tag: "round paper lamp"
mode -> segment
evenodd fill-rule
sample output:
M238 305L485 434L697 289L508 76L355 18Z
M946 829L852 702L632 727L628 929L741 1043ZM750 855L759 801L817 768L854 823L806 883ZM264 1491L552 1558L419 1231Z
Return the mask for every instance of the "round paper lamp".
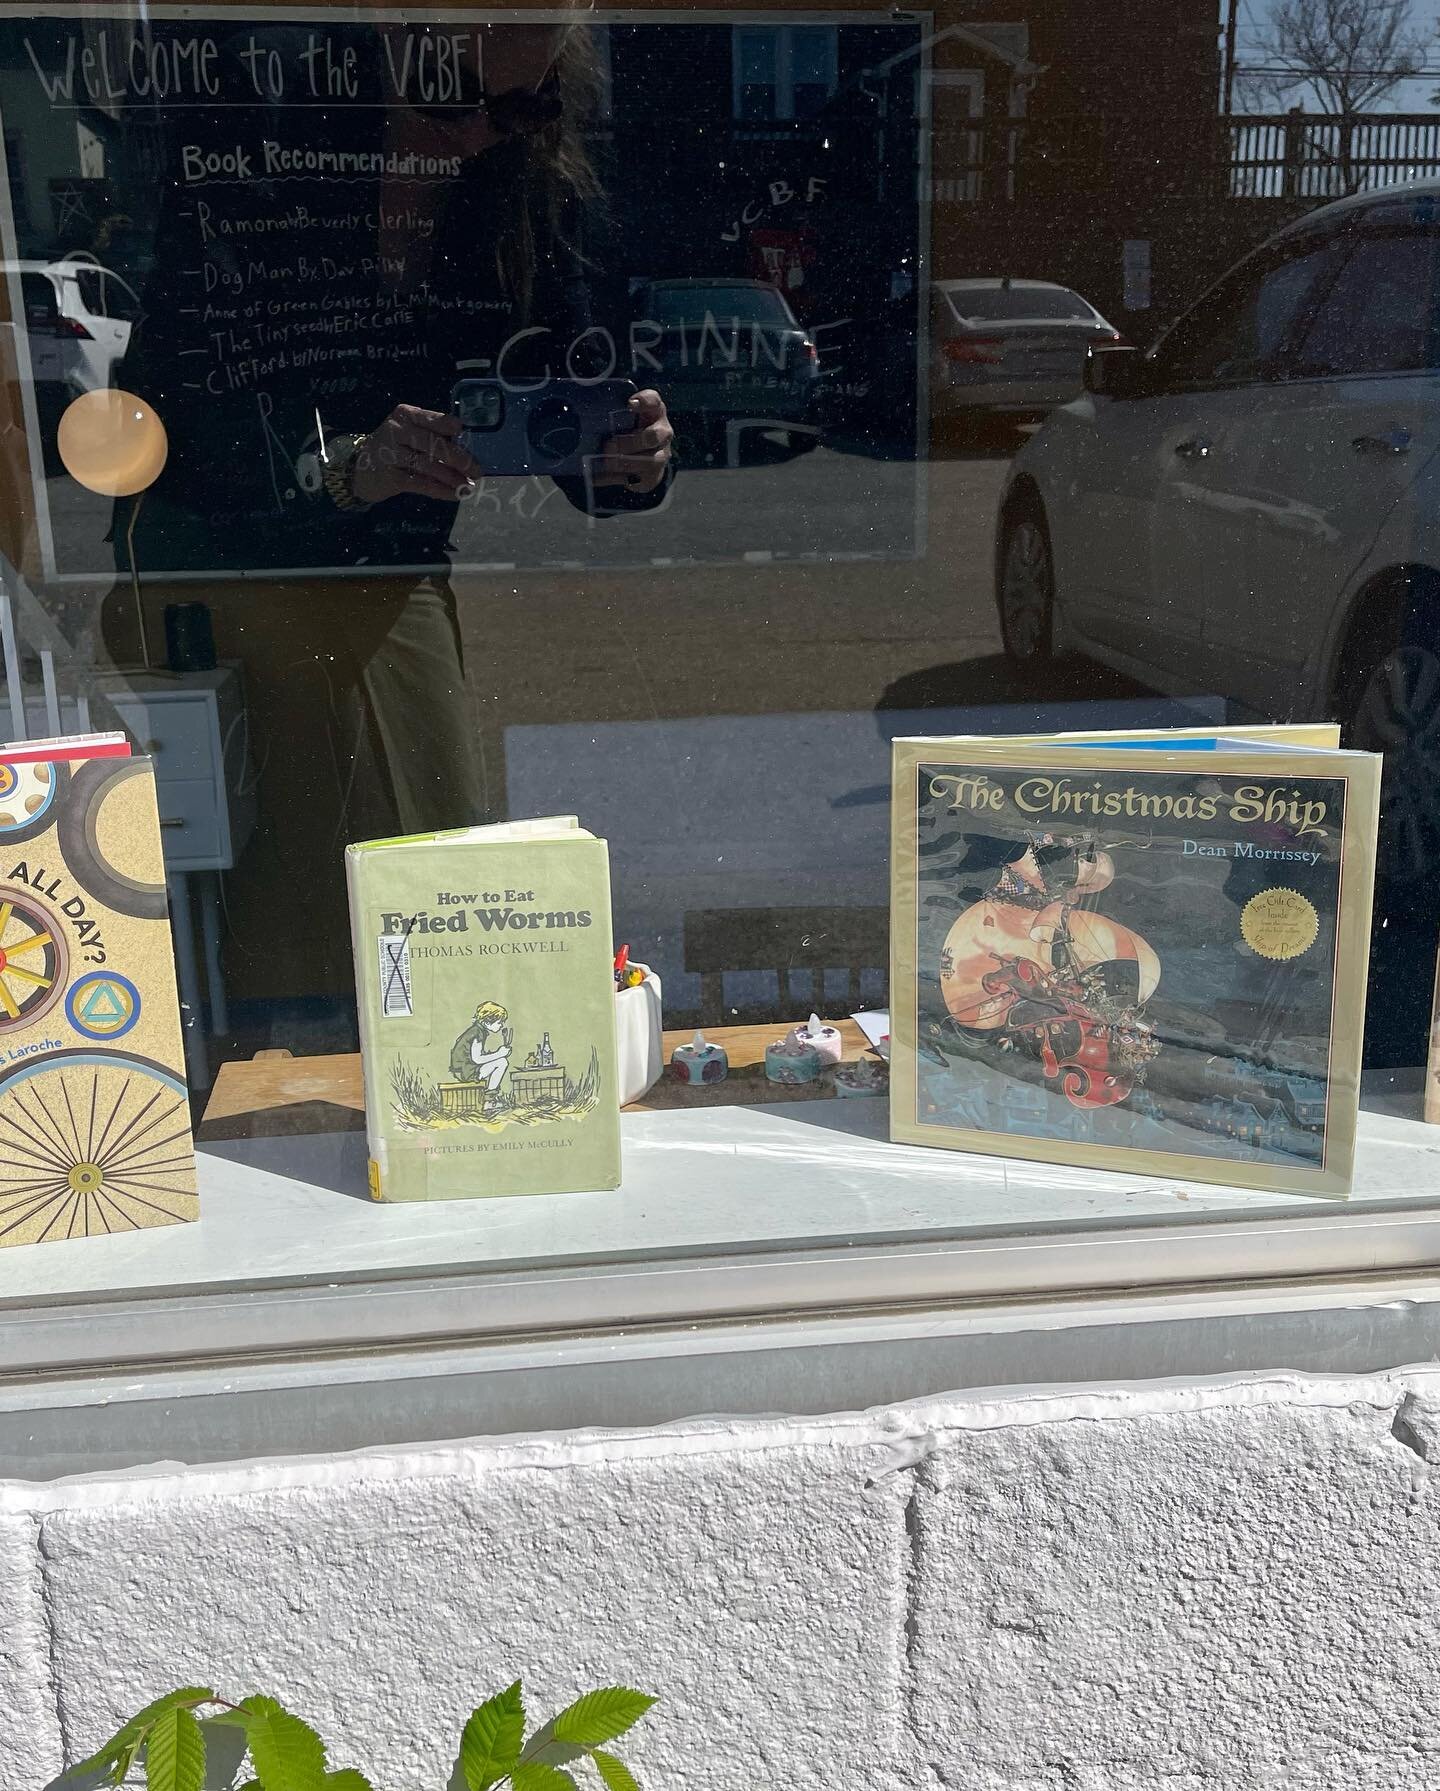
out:
M161 420L147 402L128 392L106 388L85 393L68 405L58 427L58 450L64 467L77 482L100 495L115 497L134 495L148 488L162 472L168 453L168 438Z

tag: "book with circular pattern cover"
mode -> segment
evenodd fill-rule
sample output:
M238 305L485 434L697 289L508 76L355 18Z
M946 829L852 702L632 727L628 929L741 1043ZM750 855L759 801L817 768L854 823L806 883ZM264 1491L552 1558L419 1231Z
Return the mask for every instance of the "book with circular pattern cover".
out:
M196 1173L154 779L150 760L131 756L123 736L94 736L0 747L0 1246L45 1243L135 1231L199 1218Z

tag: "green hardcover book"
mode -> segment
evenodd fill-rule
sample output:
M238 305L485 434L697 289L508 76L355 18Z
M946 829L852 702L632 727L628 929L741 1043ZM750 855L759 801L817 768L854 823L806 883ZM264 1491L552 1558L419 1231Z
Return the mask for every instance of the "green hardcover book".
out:
M563 817L352 845L346 855L355 958L373 1198L400 1201L613 1189L620 1181L619 1114L608 845Z

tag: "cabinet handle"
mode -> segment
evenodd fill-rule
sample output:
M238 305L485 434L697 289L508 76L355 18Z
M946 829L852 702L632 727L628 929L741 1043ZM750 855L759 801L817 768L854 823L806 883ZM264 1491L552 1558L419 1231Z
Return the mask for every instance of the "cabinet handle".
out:
M184 818L162 818L159 824L162 829L183 829L187 824Z

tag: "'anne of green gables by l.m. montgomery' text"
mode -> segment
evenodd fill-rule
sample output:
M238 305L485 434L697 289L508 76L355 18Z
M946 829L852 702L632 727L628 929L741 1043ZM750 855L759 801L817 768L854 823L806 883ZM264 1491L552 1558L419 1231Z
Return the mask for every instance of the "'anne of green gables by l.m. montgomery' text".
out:
M613 967L607 846L570 823L558 820L362 844L347 850L373 1197L397 1201L597 1190L618 1186L620 1176Z

